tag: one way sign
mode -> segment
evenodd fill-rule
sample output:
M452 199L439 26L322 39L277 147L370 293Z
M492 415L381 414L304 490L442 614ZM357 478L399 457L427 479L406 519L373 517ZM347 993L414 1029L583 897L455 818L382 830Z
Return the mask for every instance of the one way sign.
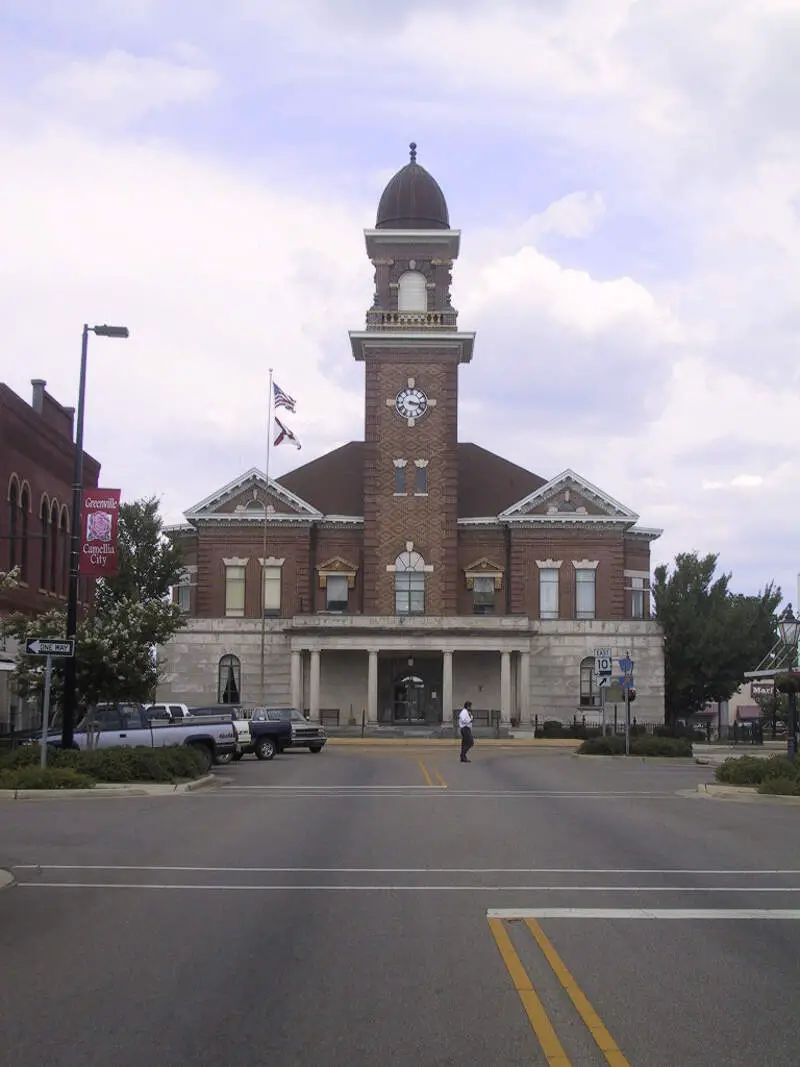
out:
M25 644L25 653L31 655L50 656L64 658L74 657L75 639L33 638L28 638Z

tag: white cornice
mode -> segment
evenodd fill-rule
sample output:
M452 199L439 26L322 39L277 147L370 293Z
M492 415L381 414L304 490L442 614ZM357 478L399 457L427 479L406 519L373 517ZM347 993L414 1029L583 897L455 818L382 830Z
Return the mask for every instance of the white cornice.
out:
M381 350L402 348L410 350L452 349L458 351L460 363L469 363L472 358L476 332L446 331L437 328L428 331L404 330L395 331L371 330L349 331L349 335L354 359L358 361L365 361L369 350Z
M417 247L426 245L439 250L445 247L449 258L454 259L459 256L461 231L449 229L421 229L417 230L407 229L373 229L364 229L365 244L368 256L372 259L378 258L385 252L386 246L408 245Z
M280 500L297 514L306 517L319 517L322 513L271 477L267 487L265 474L257 468L251 468L183 513L189 524L219 513L212 511L233 499L247 487L260 488ZM263 509L252 513L257 520L263 523ZM274 517L274 513L270 513L270 519Z

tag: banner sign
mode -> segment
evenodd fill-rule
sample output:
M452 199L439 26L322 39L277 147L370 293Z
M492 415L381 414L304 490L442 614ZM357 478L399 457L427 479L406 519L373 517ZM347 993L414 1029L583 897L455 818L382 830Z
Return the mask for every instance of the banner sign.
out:
M95 577L110 577L118 574L118 522L121 490L117 489L84 489L81 520L81 538L79 568L80 575Z

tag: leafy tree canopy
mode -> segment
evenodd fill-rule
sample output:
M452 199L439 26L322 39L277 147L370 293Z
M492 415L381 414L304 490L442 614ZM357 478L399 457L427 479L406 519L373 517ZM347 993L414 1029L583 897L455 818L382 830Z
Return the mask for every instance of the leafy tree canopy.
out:
M182 567L179 549L166 540L156 498L121 504L119 524L119 576L97 581L94 610L79 620L76 638L76 684L80 706L100 700L151 700L159 676L155 647L164 643L186 623L179 607L168 600L169 589L179 578ZM15 638L20 649L29 637L58 637L66 634L66 610L57 608L33 617L17 613L3 622L3 632ZM15 684L22 697L37 697L43 689L44 661L18 652L14 675ZM52 682L52 700L58 702L63 686L62 661L55 661Z
M777 637L777 619L775 612L782 599L781 591L771 582L755 597L730 592L730 574L715 575L718 556L710 553L700 559L696 553L678 554L671 571L667 565L656 567L653 594L656 617L665 632L665 691L667 719L672 720L700 710L708 701L728 700L741 684L745 671L753 669L774 644Z

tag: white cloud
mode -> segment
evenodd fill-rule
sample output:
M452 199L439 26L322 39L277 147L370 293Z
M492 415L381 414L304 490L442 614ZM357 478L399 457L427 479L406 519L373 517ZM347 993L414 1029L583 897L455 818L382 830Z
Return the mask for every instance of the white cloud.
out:
M136 56L117 48L96 59L69 59L49 71L38 84L38 91L55 110L83 114L95 122L102 118L121 126L152 112L171 106L198 102L208 97L217 88L218 78L214 71L198 63L199 57L194 50L184 45L178 50L183 59L194 59L194 66L148 56Z

